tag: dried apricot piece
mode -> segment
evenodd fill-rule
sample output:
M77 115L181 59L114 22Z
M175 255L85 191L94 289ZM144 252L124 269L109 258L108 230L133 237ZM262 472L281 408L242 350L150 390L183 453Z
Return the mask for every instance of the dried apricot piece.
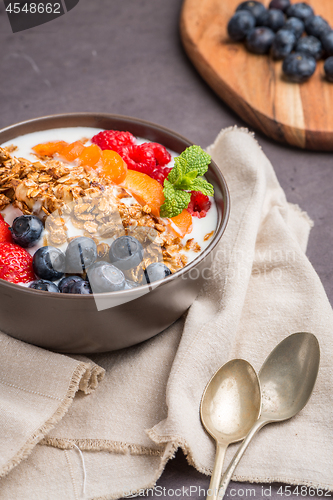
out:
M101 176L106 178L117 184L123 182L126 177L127 171L127 165L118 153L114 151L110 150L103 150L101 160L102 168L100 174Z
M131 192L133 196L140 204L145 205L147 204L151 209L153 215L159 216L160 211L160 207L164 202L163 188L160 183L146 174L133 170L128 170L127 175L122 185Z
M71 162L78 158L82 153L84 151L85 147L80 141L76 141L72 143L63 148L61 151L58 151L59 155L64 158L68 161Z
M63 149L68 146L68 143L64 141L50 141L50 142L38 144L32 148L38 155L43 156L52 156L56 153L58 153Z
M84 166L95 167L97 163L101 160L102 155L102 151L100 147L95 144L93 144L89 146L84 148L83 152L79 155L78 160L79 164Z
M193 226L192 217L191 215L186 208L180 214L170 219L171 223L169 227L174 234L183 238L184 236L192 231L192 224Z

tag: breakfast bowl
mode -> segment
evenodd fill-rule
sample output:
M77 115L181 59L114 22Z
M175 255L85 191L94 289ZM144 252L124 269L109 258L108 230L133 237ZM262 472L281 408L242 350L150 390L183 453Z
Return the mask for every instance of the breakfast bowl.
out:
M217 246L225 230L228 221L230 204L228 189L224 177L212 160L204 177L214 188L214 209L216 213L216 224L202 250L188 263L182 268L160 280L141 285L132 289L123 289L119 291L95 293L88 295L46 292L0 279L0 327L1 331L17 339L54 351L66 353L91 353L112 351L131 346L146 340L161 332L178 319L193 303L209 274L214 258ZM76 113L44 117L27 121L0 130L0 145L7 145L29 134L40 134L44 138L46 131L62 130L77 127L101 130L128 131L136 137L159 144L178 155L193 144L182 136L163 127L139 119L109 114Z

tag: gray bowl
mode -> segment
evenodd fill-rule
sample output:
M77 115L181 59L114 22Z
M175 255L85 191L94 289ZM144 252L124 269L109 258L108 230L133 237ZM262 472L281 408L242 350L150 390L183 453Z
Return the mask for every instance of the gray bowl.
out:
M217 244L220 240L227 224L230 204L228 189L225 180L216 165L212 162L206 175L207 180L214 185L218 217L217 227L209 245L195 260L176 273L159 282L138 288L135 292L129 290L98 295L98 300L93 296L87 296L51 293L34 290L4 281L0 279L0 330L15 338L54 351L70 353L88 353L112 351L134 345L150 338L159 333L176 321L192 304L199 292L204 282L207 270L211 267ZM160 126L138 119L108 114L82 113L49 116L27 121L0 130L0 144L25 134L52 128L83 126L110 129L127 130L136 135L164 145L179 154L192 143L178 134Z

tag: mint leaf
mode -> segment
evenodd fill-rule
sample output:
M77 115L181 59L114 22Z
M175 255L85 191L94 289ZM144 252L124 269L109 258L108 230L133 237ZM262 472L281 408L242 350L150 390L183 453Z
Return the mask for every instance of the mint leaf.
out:
M181 158L187 161L187 171L192 170L197 170L197 175L201 176L207 172L211 159L210 155L204 151L203 151L201 147L196 145L188 147L185 151L181 153L180 158Z
M160 211L161 217L168 217L170 218L180 214L184 208L187 208L191 198L191 194L185 191L175 189L169 181L165 179L164 184L164 189L165 203L161 206Z
M213 186L204 179L200 177L198 177L192 182L190 187L191 191L199 191L208 196L213 196L214 194L214 190Z
M169 181L173 184L175 184L180 181L185 174L186 173L187 163L186 159L180 157L176 157L174 160L174 166L168 176L168 181Z

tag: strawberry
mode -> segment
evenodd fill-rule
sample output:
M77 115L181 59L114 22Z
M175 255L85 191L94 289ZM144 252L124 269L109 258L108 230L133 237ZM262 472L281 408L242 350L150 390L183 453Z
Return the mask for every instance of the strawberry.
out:
M10 227L8 223L6 223L2 215L0 213L0 243L3 242L7 242L12 243L13 241L11 232L9 228Z
M35 278L32 265L32 256L24 249L14 243L2 242L0 245L0 278L13 283L27 283L33 281Z

